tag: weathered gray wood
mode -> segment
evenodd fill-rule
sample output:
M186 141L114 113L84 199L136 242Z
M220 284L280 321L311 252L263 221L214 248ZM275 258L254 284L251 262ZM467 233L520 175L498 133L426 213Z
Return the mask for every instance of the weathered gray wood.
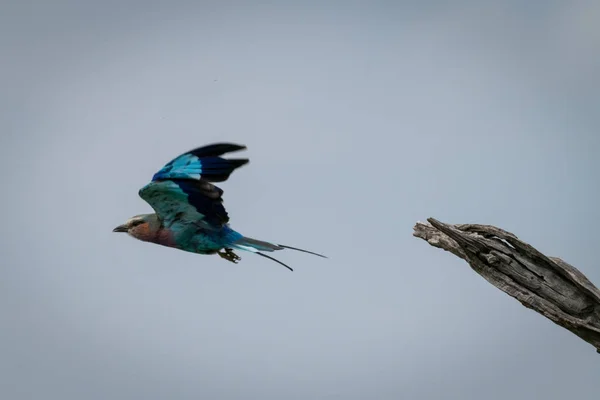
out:
M493 285L519 301L526 307L532 309L572 332L593 346L600 354L600 290L595 286L578 270L561 259L546 256L528 244L520 240L513 234L492 226L472 224L451 225L429 218L427 223L418 222L415 226L413 235L426 241L431 245L448 251L468 262L471 268Z

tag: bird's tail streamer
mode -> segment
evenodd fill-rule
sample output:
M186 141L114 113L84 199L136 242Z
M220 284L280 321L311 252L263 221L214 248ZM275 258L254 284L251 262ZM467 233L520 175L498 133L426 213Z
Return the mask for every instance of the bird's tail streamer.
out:
M287 249L293 250L315 255L323 258L327 258L326 256L310 251L280 244L276 244L247 237L243 237L231 245L232 248L252 252L263 257L267 258L280 264L292 271L292 268L280 261L261 252L262 251L270 252Z

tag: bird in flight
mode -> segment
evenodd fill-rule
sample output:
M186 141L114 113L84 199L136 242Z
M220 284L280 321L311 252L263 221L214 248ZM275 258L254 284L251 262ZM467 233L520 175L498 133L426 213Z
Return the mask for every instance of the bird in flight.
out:
M224 154L247 149L242 145L223 143L217 143L192 150L177 157L168 163L153 176L152 181L139 190L139 194L153 209L156 213L136 215L114 229L113 232L123 232L139 240L200 254L217 254L226 260L236 263L241 259L233 250L248 251L274 261L293 271L289 266L278 260L263 253L286 249L295 250L327 258L320 254L286 245L276 244L247 237L230 228L228 214L223 205L223 190L212 183L226 181L234 170L248 163L248 159L227 159L220 157Z

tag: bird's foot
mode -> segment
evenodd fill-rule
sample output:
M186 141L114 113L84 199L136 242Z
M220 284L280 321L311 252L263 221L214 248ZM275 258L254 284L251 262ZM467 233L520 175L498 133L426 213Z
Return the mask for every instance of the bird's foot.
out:
M228 248L225 248L224 251L220 251L216 253L222 258L229 261L234 263L238 263L241 258L241 257L234 253L232 249Z

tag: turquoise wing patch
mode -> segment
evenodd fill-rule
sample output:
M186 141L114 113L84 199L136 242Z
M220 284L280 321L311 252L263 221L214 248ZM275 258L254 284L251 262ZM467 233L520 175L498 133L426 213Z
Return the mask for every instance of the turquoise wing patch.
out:
M163 180L149 183L139 191L139 196L148 203L167 227L177 223L200 223L204 228L219 229L230 220L222 202L222 190L205 181L179 180Z

